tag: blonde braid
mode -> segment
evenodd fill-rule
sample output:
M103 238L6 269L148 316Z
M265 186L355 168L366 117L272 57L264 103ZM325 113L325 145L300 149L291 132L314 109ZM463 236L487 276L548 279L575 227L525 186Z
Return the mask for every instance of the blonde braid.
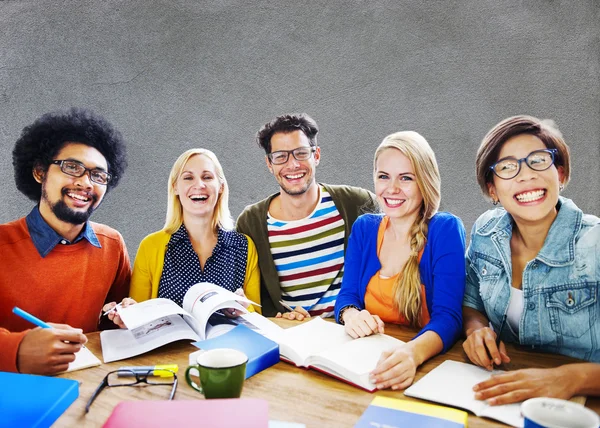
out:
M422 327L420 314L422 302L421 295L421 284L419 268L419 254L425 245L428 227L427 220L424 218L422 210L410 231L410 242L411 254L395 283L393 288L394 302L394 308L404 316L411 326L416 327Z

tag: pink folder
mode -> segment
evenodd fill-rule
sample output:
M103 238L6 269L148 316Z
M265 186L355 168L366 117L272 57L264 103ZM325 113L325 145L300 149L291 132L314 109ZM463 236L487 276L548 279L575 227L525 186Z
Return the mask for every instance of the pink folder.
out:
M105 428L136 427L155 427L159 428L172 427L195 427L202 426L206 427L233 428L243 427L250 428L268 428L268 404L267 400L248 398L239 399L204 399L181 401L142 401L122 402L117 405L104 425Z

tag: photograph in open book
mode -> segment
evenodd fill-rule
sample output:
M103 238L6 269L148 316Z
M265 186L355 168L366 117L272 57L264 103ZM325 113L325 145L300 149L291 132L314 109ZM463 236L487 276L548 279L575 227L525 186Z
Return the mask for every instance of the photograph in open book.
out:
M236 313L241 315L249 313L242 304L257 304L242 296L238 295L211 283L198 283L190 288L185 295L182 308L169 299L158 298L152 299L123 308L116 308L127 329L112 330L104 331L100 334L104 362L115 361L144 353L161 346L179 340L185 340L198 341L221 334L231 329L235 326L222 323L225 312L231 315L231 311L222 311L226 309L235 309ZM213 329L210 323L211 316L215 315L214 320L219 328Z

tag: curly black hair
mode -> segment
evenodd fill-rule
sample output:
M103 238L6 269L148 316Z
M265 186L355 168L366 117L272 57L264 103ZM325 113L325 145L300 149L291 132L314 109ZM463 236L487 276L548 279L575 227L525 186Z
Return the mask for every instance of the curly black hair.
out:
M298 114L287 114L277 117L265 125L257 132L256 139L257 143L265 152L267 154L271 153L271 138L276 132L290 133L300 129L304 133L309 140L310 146L317 146L317 139L318 127L315 121L311 117L304 113Z
M18 190L34 201L39 201L41 197L41 184L36 181L33 176L33 168L39 165L46 172L54 157L62 149L66 142L78 142L97 149L106 159L108 166L108 172L113 176L107 186L107 191L116 187L127 166L125 143L120 132L113 127L107 120L89 110L81 108L72 108L67 111L60 111L44 114L32 124L24 128L13 149L13 163L15 180Z

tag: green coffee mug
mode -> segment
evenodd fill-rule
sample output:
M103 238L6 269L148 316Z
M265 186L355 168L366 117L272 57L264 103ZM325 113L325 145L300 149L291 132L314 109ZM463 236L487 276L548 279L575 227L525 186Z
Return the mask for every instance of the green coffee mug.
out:
M238 398L241 394L245 377L246 365L249 358L242 352L234 349L224 348L220 348L206 351L200 354L197 358L197 364L187 367L185 375L186 381L191 387L204 395L206 399L217 398ZM195 372L194 377L199 378L199 383L195 382L192 378L191 372Z

